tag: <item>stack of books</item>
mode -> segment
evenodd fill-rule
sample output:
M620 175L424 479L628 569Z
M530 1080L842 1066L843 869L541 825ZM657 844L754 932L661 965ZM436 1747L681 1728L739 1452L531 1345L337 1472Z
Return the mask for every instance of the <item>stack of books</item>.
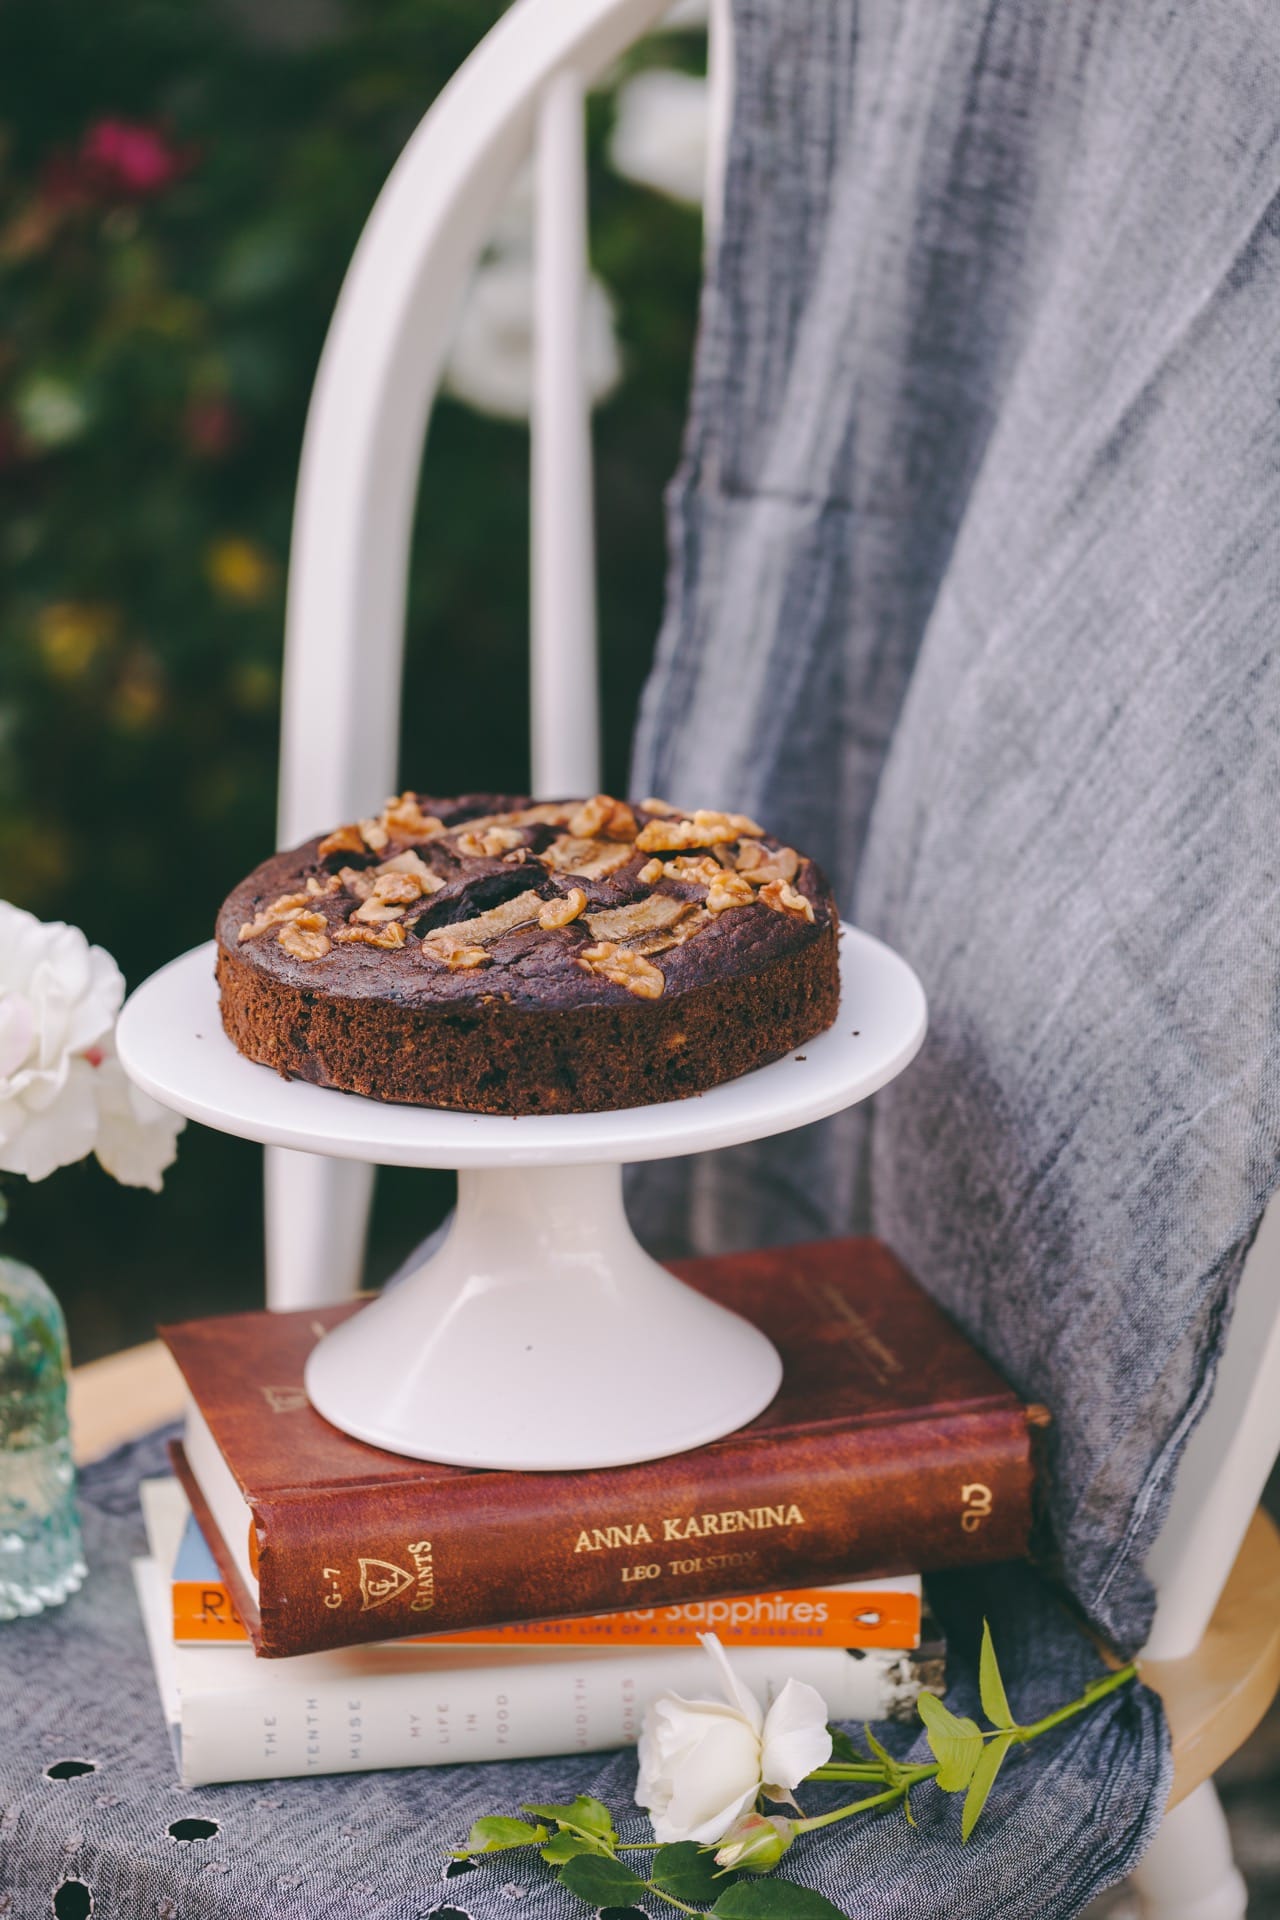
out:
M764 1415L726 1439L662 1460L593 1472L524 1474L455 1468L396 1457L340 1434L309 1407L301 1380L312 1344L357 1305L293 1314L243 1314L191 1323L164 1331L190 1392L175 1477L145 1491L150 1554L135 1570L154 1666L185 1784L588 1751L633 1742L649 1702L663 1690L705 1694L708 1670L696 1634L717 1631L752 1686L767 1700L793 1675L817 1687L835 1720L910 1717L922 1689L942 1690L943 1650L922 1601L921 1571L1024 1554L1031 1529L1035 1434L1047 1416L1021 1402L880 1244L847 1240L683 1264L681 1276L761 1325L782 1352L785 1384ZM628 1381L620 1358L619 1392L661 1391L661 1382Z

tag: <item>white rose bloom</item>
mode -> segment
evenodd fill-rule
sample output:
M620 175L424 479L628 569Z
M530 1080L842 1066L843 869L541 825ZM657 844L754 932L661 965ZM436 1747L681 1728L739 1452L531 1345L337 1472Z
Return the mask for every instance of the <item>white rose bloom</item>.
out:
M826 1704L813 1687L789 1679L767 1713L735 1674L716 1635L699 1636L717 1666L725 1701L688 1701L672 1694L661 1695L645 1716L638 1749L637 1803L649 1811L656 1839L663 1845L689 1840L706 1845L719 1841L762 1792L773 1800L789 1799L796 1785L831 1756Z
M674 70L656 68L637 72L620 87L616 97L614 123L608 150L610 162L619 174L676 200L700 206L704 195L707 160L708 118L707 80Z
M102 949L90 945L80 930L60 923L45 924L7 902L0 902L0 1170L21 1174L34 1181L85 1156L93 1148L99 1127L93 1053L110 1031L123 998L124 982L116 965Z
M161 1108L129 1087L113 1049L112 1029L124 995L124 981L114 961L76 928L60 923L46 924L9 903L0 901L0 1169L35 1181L97 1149L105 1167L126 1183L159 1186L158 1171L173 1158L172 1140L182 1123L166 1115L161 1129L167 1142L163 1156L156 1131Z
M528 420L532 402L534 273L529 254L508 235L508 246L479 265L464 297L442 384L449 393L483 413L516 420ZM622 373L612 303L604 284L594 277L588 281L583 328L584 379L593 405L603 400L616 386Z
M123 1185L144 1186L158 1193L162 1187L162 1173L176 1159L177 1139L186 1122L131 1083L114 1051L113 1042L104 1043L102 1060L94 1075L100 1126L94 1149L97 1159L106 1172Z

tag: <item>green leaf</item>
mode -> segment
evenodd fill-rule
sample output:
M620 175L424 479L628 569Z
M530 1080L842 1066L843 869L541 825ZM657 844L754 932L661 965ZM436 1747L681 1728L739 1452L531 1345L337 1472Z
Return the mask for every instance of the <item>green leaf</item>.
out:
M559 1866L582 1853L612 1857L606 1843L598 1838L576 1833L566 1828L560 1828L552 1837L546 1846L541 1848L541 1857L548 1865Z
M491 1852L519 1846L539 1843L547 1839L547 1830L543 1825L533 1826L517 1819L501 1816L487 1816L476 1820L472 1826L465 1848L457 1851L452 1857L462 1859L472 1854Z
M610 1810L601 1802L588 1796L578 1796L573 1803L573 1823L585 1831L599 1837L611 1839L615 1838Z
M895 1787L901 1784L907 1769L892 1756L877 1738L870 1726L864 1724L864 1734L872 1756L881 1765L886 1785ZM868 1781L867 1786L875 1784Z
M653 1858L650 1877L653 1884L662 1891L684 1901L712 1901L728 1882L716 1867L714 1851L704 1850L696 1843L689 1841L661 1846Z
M597 1800L588 1796L578 1796L572 1803L565 1805L548 1804L544 1805L524 1804L522 1811L613 1844L616 1838L609 1809Z
M718 1920L848 1920L845 1916L824 1897L810 1889L776 1878L747 1880L729 1888L718 1898L712 1911Z
M832 1761L848 1764L858 1764L864 1762L865 1757L855 1745L847 1733L833 1725L827 1728L832 1740Z
M918 1712L926 1727L929 1746L939 1764L937 1783L943 1791L954 1792L966 1789L984 1749L982 1733L973 1720L956 1717L934 1694L922 1693L917 1704Z
M880 1762L885 1771L887 1779L894 1782L899 1771L899 1764L880 1742L869 1725L864 1725L864 1733L872 1756Z
M1008 1701L998 1664L988 1622L984 1618L979 1671L980 1696L984 1712L993 1725L1002 1728L1011 1728L1017 1725Z
M1011 1733L1005 1733L986 1744L974 1770L963 1807L961 1829L963 1842L968 1840L987 1801L1002 1763L1015 1738Z
M614 1857L581 1854L568 1861L561 1871L561 1881L569 1890L596 1907L631 1904L645 1889L645 1882L628 1867Z

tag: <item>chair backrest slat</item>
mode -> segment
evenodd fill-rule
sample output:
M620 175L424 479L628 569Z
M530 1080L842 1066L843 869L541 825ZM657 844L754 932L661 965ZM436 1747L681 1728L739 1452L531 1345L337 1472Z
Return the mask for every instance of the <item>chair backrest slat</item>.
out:
M1146 1565L1160 1596L1146 1656L1163 1660L1180 1658L1198 1646L1280 1449L1280 1203L1271 1202L1241 1275L1234 1313L1210 1399L1188 1441L1180 1466L1168 1517Z
M706 157L703 202L704 248L709 256L718 240L723 209L725 179L733 98L733 40L731 0L709 0L707 58L708 100Z
M535 155L534 271L534 373L531 424L531 752L533 793L542 798L594 793L600 782L600 766L591 426L585 332L588 277L587 210L583 87L577 73L564 69L546 83L538 107Z

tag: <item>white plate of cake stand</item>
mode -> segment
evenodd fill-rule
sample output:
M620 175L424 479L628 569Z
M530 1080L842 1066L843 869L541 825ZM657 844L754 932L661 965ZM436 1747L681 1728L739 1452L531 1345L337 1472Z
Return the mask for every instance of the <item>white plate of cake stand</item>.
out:
M924 991L908 964L876 939L847 926L841 937L841 1003L835 1026L771 1064L688 1099L608 1112L510 1118L388 1104L283 1078L241 1056L222 1032L211 942L168 964L131 995L119 1021L117 1050L132 1079L167 1107L220 1130L271 1145L388 1165L457 1169L458 1208L445 1244L417 1270L320 1340L307 1363L306 1386L313 1405L334 1426L401 1455L473 1467L555 1471L614 1466L681 1452L731 1432L764 1410L782 1379L778 1352L759 1330L676 1279L641 1250L622 1211L622 1164L699 1152L767 1137L829 1116L867 1097L908 1066L927 1027Z

